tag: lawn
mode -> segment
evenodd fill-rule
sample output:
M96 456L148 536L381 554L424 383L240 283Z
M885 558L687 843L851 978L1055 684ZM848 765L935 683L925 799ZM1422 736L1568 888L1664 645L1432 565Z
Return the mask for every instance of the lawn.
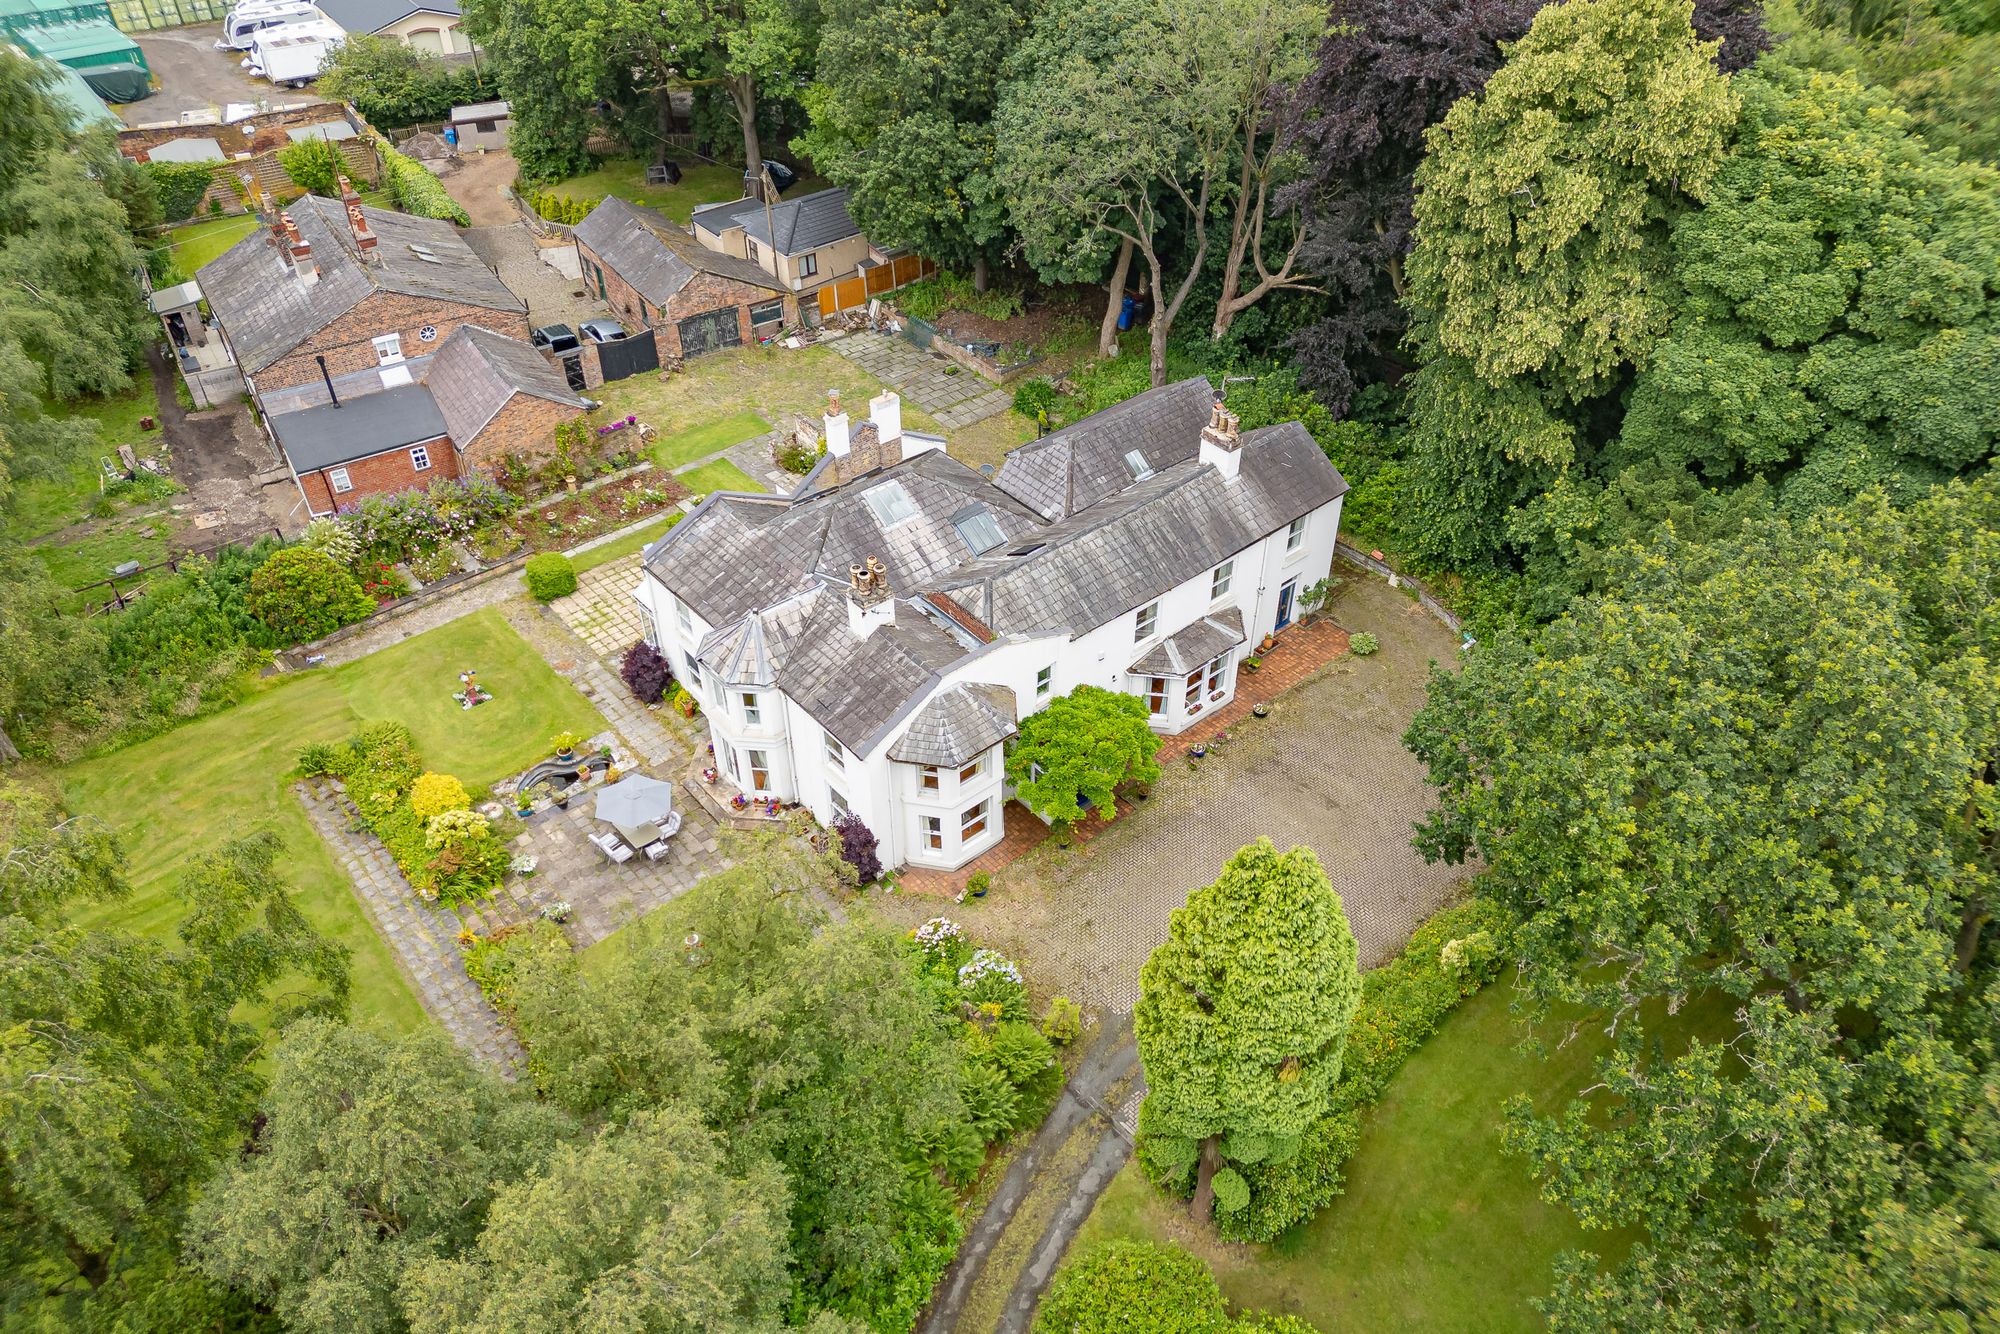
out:
M45 405L45 411L54 417L94 422L97 441L64 467L45 475L22 474L15 477L15 489L3 515L10 536L24 543L83 519L99 495L99 458L116 455L117 445L130 444L142 458L159 454L165 439L157 428L148 432L139 425L142 416L158 416L160 410L149 375L141 368L128 392L108 398Z
M91 535L60 544L51 543L30 548L60 586L75 589L110 577L114 568L130 560L147 566L166 560L170 540L183 522L179 517L165 512L141 514L109 520L103 528Z
M675 511L621 538L600 544L572 557L572 564L578 575L587 572L612 561L639 551L657 539L685 517L685 512Z
M165 241L170 246L175 267L190 277L195 276L199 268L215 259L256 230L260 224L255 216L247 214L204 219L176 227L166 234Z
M718 459L675 474L675 478L694 495L703 497L717 490L763 492L768 490L728 459Z
M611 194L657 210L682 225L689 223L693 210L704 204L737 199L743 195L743 172L735 166L682 162L683 177L676 186L656 186L645 183L645 164L634 158L604 159L594 170L544 188L552 193L583 201ZM791 198L821 188L825 182L806 176L785 192Z
M1500 1152L1500 1105L1515 1092L1528 1091L1544 1108L1559 1106L1581 1085L1603 1041L1579 1040L1545 1060L1518 1050L1519 1033L1509 1015L1510 986L1491 984L1454 1014L1396 1078L1363 1133L1343 1196L1312 1222L1274 1247L1224 1246L1194 1235L1183 1207L1160 1196L1129 1163L1107 1190L1071 1251L1074 1255L1108 1239L1135 1236L1180 1242L1210 1259L1232 1304L1297 1314L1325 1331L1377 1329L1530 1330L1543 1327L1529 1301L1549 1290L1551 1261L1560 1250L1578 1246L1617 1251L1621 1239L1583 1232L1566 1210L1541 1201L1524 1161Z
M71 808L103 818L120 832L128 859L133 896L87 914L85 920L166 936L180 919L172 888L175 869L192 853L261 826L275 830L286 844L282 865L297 889L301 908L318 929L352 949L354 1018L382 1031L406 1031L420 1024L423 1013L353 891L284 782L298 747L308 741L341 739L368 720L391 719L406 723L429 764L478 788L510 775L547 754L549 737L565 728L592 734L604 729L600 715L514 632L499 611L491 608L335 669L283 677L234 708L139 744L72 766L62 773ZM494 701L467 713L449 698L459 671L475 667Z
M753 412L743 411L719 420L685 430L662 434L650 455L658 465L671 470L766 433L770 428L764 418Z

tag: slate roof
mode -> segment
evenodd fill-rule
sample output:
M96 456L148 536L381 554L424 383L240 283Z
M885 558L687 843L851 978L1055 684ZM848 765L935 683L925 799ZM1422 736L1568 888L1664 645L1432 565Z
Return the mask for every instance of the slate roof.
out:
M1154 676L1186 676L1223 652L1246 640L1240 608L1231 607L1196 621L1161 642L1127 669L1131 674Z
M518 392L584 410L592 403L569 389L566 381L533 346L479 326L462 325L447 338L425 368L424 382L432 391L452 439L461 447L468 446Z
M700 271L781 293L788 289L751 262L708 250L665 216L608 195L574 229L574 237L652 305L663 309Z
M1136 449L1154 474L1197 455L1201 431L1210 421L1214 391L1204 376L1180 382L1150 389L1010 452L994 479L995 485L1016 497L1047 519L1061 519L1133 484L1137 479L1126 455Z
M287 209L318 263L319 279L308 285L290 269L271 243L269 228L260 228L199 270L198 280L244 372L253 375L274 363L377 290L523 314L526 306L470 248L450 223L362 206L363 218L379 239L375 259L362 261L341 201L306 195ZM436 257L436 264L420 258L410 247L422 245Z
M960 683L937 693L916 713L907 730L888 751L891 761L943 767L959 767L1018 732L1014 694L1004 687L977 683Z
M411 14L424 12L455 16L463 14L459 0L328 0L324 3L314 0L317 7L338 26L349 33L371 34Z
M695 211L692 218L714 233L740 226L748 236L786 256L794 255L861 234L848 211L848 191L844 188L829 188L775 204L770 209L768 223L763 202L751 197L703 207Z
M1346 492L1347 485L1300 423L1291 422L1243 432L1238 478L1231 482L1196 457L1182 462L1034 534L1029 544L1006 544L989 556L968 563L934 584L999 634L1084 633L1146 603Z
M343 400L339 407L328 404L270 416L268 422L296 472L303 473L430 441L448 434L445 421L428 387L411 384Z

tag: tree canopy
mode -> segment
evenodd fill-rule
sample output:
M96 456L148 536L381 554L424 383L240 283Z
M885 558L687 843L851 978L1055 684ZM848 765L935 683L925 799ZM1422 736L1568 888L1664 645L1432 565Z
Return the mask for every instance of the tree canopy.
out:
M1151 783L1159 779L1158 740L1149 727L1145 703L1133 695L1082 685L1022 721L1018 739L1007 748L1007 775L1023 804L1047 821L1074 822L1085 817L1086 806L1107 821L1115 814L1115 790L1124 783Z

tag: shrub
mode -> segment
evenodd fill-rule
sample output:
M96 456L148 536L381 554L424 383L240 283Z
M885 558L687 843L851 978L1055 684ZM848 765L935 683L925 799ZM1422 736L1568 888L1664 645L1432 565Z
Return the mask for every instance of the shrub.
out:
M449 808L429 817L425 822L425 846L434 851L445 849L460 849L491 835L491 827L487 817L477 812L462 808ZM419 819L426 818L418 811ZM414 791L412 805L414 811Z
M353 576L321 552L295 546L272 555L251 578L246 608L286 644L316 640L340 627L367 618L376 607Z
M332 743L314 742L301 747L296 754L297 771L304 777L318 777L335 773L340 763L340 748Z
M646 704L657 704L673 681L671 669L665 657L651 644L641 640L634 643L625 653L620 663L620 675L636 698Z
M809 473L820 456L817 447L792 439L773 448L773 460L786 471L798 475Z
M492 1004L504 1013L512 1014L515 985L521 977L543 961L564 958L573 951L567 936L554 921L540 919L501 928L486 936L460 936L466 971Z
M1151 783L1159 780L1160 768L1155 757L1159 742L1149 726L1146 704L1139 697L1092 686L1081 686L1021 721L1019 740L1007 751L1006 770L1021 802L1046 820L1072 822L1082 818L1086 799L1101 818L1109 821L1115 810L1114 789L1124 782Z
M524 577L530 593L540 601L547 602L574 592L577 587L577 575L570 559L558 552L545 552L529 557L524 569Z
M1074 1041L1081 1034L1081 1007L1067 996L1057 996L1052 999L1042 1022L1042 1033L1052 1041L1060 1045L1066 1045Z
M976 897L981 896L990 890L992 879L991 872L984 870L979 870L972 873L968 878L966 885L966 890Z
M279 152L279 160L291 180L309 194L333 197L339 194L338 180L349 168L338 147L330 141L319 138L310 138L293 143Z
M957 969L956 978L965 1000L976 1006L990 1006L1004 1019L1020 1019L1026 1016L1026 988L1018 966L995 950L981 948L974 951L970 959Z
M429 552L413 557L410 562L411 571L418 580L425 584L435 583L459 572L460 566L459 556L453 547L446 545Z
M413 809L419 818L427 821L447 811L467 811L471 805L469 796L461 781L452 775L426 772L417 779L411 790L410 800Z
M1367 632L1358 632L1350 636L1349 649L1354 655L1360 657L1371 656L1379 650L1380 644L1376 636Z
M877 851L879 841L858 815L850 811L835 822L834 831L840 838L840 856L855 872L859 883L866 884L878 879L883 872Z
M1013 402L1013 410L1045 426L1049 423L1050 417L1060 397L1054 385L1049 379L1037 377L1026 381L1017 387Z
M437 178L418 162L398 152L384 140L377 138L376 144L382 164L383 178L392 200L399 209L417 216L449 221L463 227L471 224L464 209L451 198Z
M213 164L194 162L150 162L143 165L143 171L152 180L161 210L163 220L168 223L178 223L191 218L213 182Z
M948 311L957 310L1002 322L1019 315L1023 309L1021 298L1017 293L992 290L982 293L976 291L968 278L941 271L931 277L914 282L899 290L894 297L896 307L903 312L921 319L934 320Z
M311 520L299 542L299 546L325 554L343 568L353 571L360 563L362 554L361 543L348 523L338 519L322 517Z
M1143 1330L1153 1334L1223 1334L1229 1324L1219 1284L1201 1260L1183 1250L1144 1242L1116 1241L1065 1265L1056 1276L1032 1326L1036 1334L1108 1334Z

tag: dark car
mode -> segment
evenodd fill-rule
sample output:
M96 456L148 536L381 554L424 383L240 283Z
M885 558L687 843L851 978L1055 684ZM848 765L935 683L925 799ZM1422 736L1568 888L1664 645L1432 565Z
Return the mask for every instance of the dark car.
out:
M534 329L531 335L531 342L536 347L557 353L576 349L580 345L577 333L568 325L556 324Z
M598 344L621 340L627 338L627 332L614 320L596 319L583 322L579 327L583 336Z

